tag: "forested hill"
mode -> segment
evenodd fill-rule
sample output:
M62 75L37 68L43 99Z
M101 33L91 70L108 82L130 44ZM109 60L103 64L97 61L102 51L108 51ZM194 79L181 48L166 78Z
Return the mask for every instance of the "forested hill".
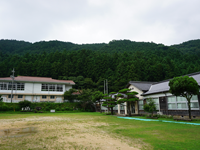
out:
M33 43L13 40L0 40L0 77L6 77L10 76L12 68L15 68L15 75L34 76L51 77L57 79L73 79L76 83L75 88L89 88L103 90L103 80L108 78L109 84L109 91L117 91L125 86L130 80L139 81L159 81L182 75L200 71L200 54L199 50L200 40L196 40L185 42L179 45L167 46L160 44L144 42L136 42L128 40L113 40L107 44L103 43L97 44L74 44L69 42L53 41L45 42L45 41Z
M34 43L27 42L23 41L11 40L0 40L0 52L4 54L17 54L22 55L27 53L32 54L40 54L45 52L48 53L58 51L60 52L65 51L85 50L92 50L111 53L120 52L129 52L144 51L142 52L160 50L175 49L180 51L183 53L187 53L200 54L200 40L193 40L181 43L181 44L169 46L166 46L162 44L158 44L146 42L136 42L128 40L116 40L110 41L107 45L106 43L84 44L75 44L70 42L54 41L42 41Z
M171 46L172 47L177 49L184 53L189 53L198 54L199 56L200 52L200 40L193 40L185 42L184 42L180 44Z
M31 54L40 54L44 52L48 53L58 51L71 51L84 49L97 50L101 49L102 47L106 45L107 44L102 43L98 44L74 44L70 42L54 41L43 41L32 43L23 41L9 40L0 40L0 52L4 53L5 54L18 54L20 55L28 53Z

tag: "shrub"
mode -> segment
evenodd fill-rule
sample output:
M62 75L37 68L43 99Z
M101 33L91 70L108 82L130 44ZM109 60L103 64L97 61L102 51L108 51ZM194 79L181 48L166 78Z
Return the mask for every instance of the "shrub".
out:
M54 110L59 111L60 111L60 108L58 107Z
M71 109L68 107L66 107L65 110L68 111Z
M61 108L61 111L65 111L65 109L63 108Z
M20 101L18 104L20 108L21 109L26 107L30 107L31 109L31 102L27 100L23 100L25 101Z
M9 107L4 103L1 108L2 111L9 111Z
M151 113L151 114L153 118L153 112L156 111L156 107L155 103L152 98L149 98L148 100L147 98L147 102L144 106L144 111Z
M50 111L50 107L48 105L45 109L45 111Z

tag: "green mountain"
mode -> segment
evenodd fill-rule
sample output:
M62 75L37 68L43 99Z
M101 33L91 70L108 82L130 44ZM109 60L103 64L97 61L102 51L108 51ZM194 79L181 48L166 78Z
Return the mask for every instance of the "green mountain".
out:
M54 41L43 41L34 43L12 40L0 40L0 77L6 77L10 76L12 68L15 68L15 75L17 75L51 77L57 79L70 79L76 82L75 88L89 88L103 90L103 80L108 78L110 91L116 91L124 87L130 80L139 81L160 81L182 75L200 71L200 51L199 53L200 40L193 40L177 45L167 46L160 44L145 42L136 42L128 40L113 40L108 43L92 44L76 44L68 42Z

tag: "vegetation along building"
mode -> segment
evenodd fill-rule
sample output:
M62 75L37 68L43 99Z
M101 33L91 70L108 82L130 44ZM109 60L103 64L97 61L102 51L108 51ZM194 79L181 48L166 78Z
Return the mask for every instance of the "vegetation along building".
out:
M139 109L143 108L143 104L142 106L141 103L143 100L144 99L142 95L143 93L148 91L152 84L156 82L137 81L130 81L126 86L125 88L127 88L131 90L131 92L134 91L138 93L139 94L135 95L139 100L132 104L130 109L132 114L139 114ZM122 104L118 104L118 114L127 114L127 107L126 102Z
M63 96L64 92L72 88L73 87L71 86L76 84L71 80L58 80L50 78L44 77L40 77L22 76L18 76L14 78L13 87L13 91L12 102L16 103L20 101L27 100L33 102L63 102ZM7 77L3 78L0 78L0 93L2 96L4 102L11 102L12 81L12 77Z
M186 98L178 96L175 96L170 93L169 92L170 87L169 86L169 80L164 80L166 81L163 81L152 84L148 91L142 94L143 98L143 100L140 100L139 103L139 113L141 114L145 113L143 109L143 105L147 102L146 101L147 98L151 98L155 101L157 110L160 113L167 115L174 115L181 116L188 115L188 107ZM193 95L191 101L191 113L194 119L196 116L200 116L200 95ZM197 73L189 74L186 76L192 77L196 80L199 86L200 86L200 72L195 72Z

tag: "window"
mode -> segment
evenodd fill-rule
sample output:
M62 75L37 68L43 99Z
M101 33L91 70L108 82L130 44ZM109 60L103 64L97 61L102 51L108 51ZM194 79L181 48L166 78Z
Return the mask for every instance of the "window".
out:
M48 97L46 95L42 95L42 99L46 99Z
M50 99L55 99L55 96L50 96Z
M63 90L63 85L60 85L56 84L58 85L54 84L42 84L41 91L57 91L62 92Z
M11 95L8 95L8 98L11 98ZM12 99L14 96L15 95L12 95Z
M143 100L139 100L138 103L139 101L139 110L143 110L144 109L143 106Z
M124 105L122 104L120 104L120 110L124 110Z
M48 91L48 84L42 84L42 89L40 90L44 91Z
M24 90L24 83L17 83L16 86L17 90Z
M188 104L186 103L188 103L186 98L184 97L176 96L178 97L172 96L170 97L168 97L168 109L188 109ZM193 95L195 96L192 96L191 101L191 109L198 109L199 107L198 99L197 95Z
M56 91L61 91L62 93L63 89L63 85L57 85L57 87Z
M55 91L55 85L53 84L49 84L49 91Z
M0 82L0 90L12 90L12 82ZM24 84L25 83L13 83L13 90L24 90L24 86L25 88Z
M8 90L12 90L12 83L10 81L8 84ZM13 89L14 89L14 88L13 87Z
M199 104L197 95L193 95L191 99L191 109L193 108L196 109L194 108L199 109Z
M22 99L23 97L23 95L18 95L18 99Z
M159 98L153 98L152 100L154 101L156 106L156 110L159 110Z
M7 87L7 83L3 82L0 82L0 90L7 90L8 88Z

